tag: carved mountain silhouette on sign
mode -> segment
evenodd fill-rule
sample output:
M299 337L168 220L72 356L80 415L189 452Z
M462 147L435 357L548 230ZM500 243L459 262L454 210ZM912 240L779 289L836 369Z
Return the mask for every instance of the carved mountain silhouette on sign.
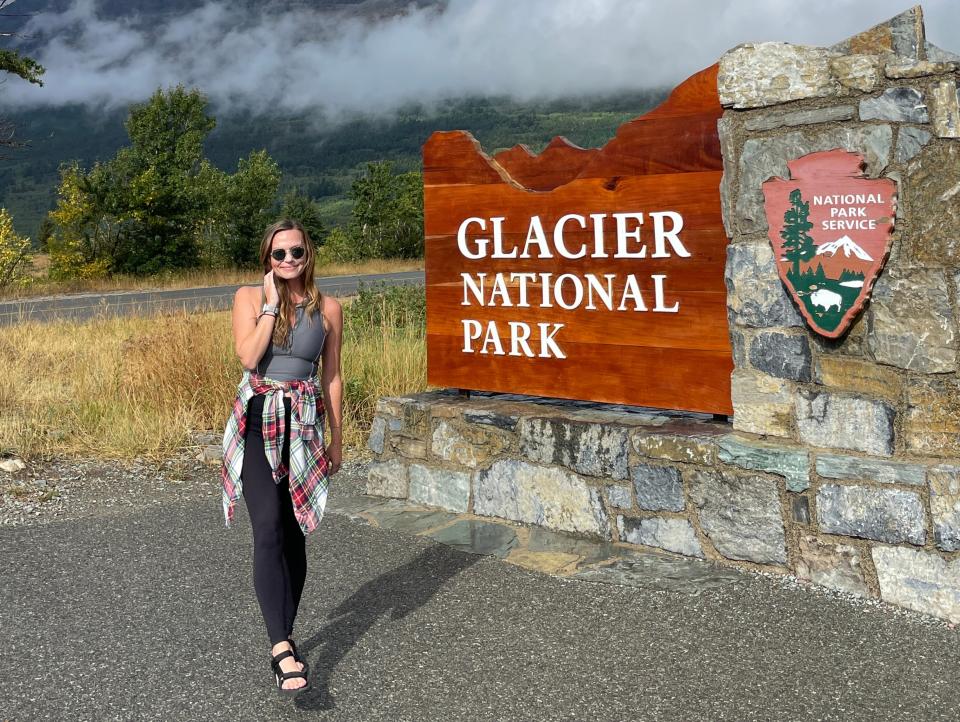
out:
M620 126L614 138L600 149L583 149L561 136L555 137L540 154L533 154L525 145L517 145L492 157L485 154L471 134L465 131L435 132L424 146L424 173L435 173L425 184L451 182L448 178L461 178L460 182L477 182L483 176L490 182L507 181L527 190L550 191L579 178L605 178L615 185L618 178L629 176L709 171L722 171L722 160L716 124L722 113L716 87L718 66L714 65L694 75L679 85L661 105L651 111Z
M556 136L539 155L532 153L527 146L520 144L494 155L494 159L516 181L529 190L546 191L551 190L578 176L591 160L599 153L599 149L584 149L572 143L564 137Z

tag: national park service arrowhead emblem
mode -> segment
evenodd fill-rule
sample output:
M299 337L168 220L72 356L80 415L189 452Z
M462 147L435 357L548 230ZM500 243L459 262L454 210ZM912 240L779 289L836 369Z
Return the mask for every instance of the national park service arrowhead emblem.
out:
M791 179L772 178L763 183L766 217L779 275L810 327L825 337L836 338L842 335L868 301L873 285L889 256L896 204L896 183L888 179L866 179L862 171L863 156L842 150L831 150L811 154L788 162Z

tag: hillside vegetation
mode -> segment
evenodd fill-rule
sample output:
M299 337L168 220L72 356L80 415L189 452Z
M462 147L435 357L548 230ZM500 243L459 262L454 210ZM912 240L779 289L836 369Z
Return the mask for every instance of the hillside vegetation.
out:
M622 96L522 104L502 98L478 98L449 101L437 107L409 107L389 118L357 117L335 125L325 125L306 115L270 117L247 115L216 116L216 125L204 144L204 154L218 169L233 172L239 159L263 148L281 169L280 194L294 189L318 202L321 223L328 229L345 224L350 216L349 190L369 162L392 161L394 172L419 170L421 146L433 131L460 129L471 131L489 153L523 142L538 151L555 135L563 135L583 147L598 147L610 139L621 123L645 112L663 99L663 91L650 91ZM0 161L0 205L11 212L17 232L36 241L42 219L55 205L60 165L75 162L83 169L108 160L129 141L123 125L128 110L97 114L79 106L6 115L28 147L10 153Z

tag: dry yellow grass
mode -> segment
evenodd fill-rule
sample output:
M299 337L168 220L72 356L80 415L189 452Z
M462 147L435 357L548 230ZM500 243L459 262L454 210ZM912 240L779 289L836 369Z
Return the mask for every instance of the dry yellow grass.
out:
M28 458L56 454L122 458L139 457L160 458L183 446L194 431L222 431L242 370L233 353L229 312L132 318L104 318L88 322L32 323L0 328L0 356L5 360L6 376L0 390L0 451L11 451ZM344 439L347 447L360 448L365 442L376 398L424 389L426 380L426 352L422 328L385 323L375 328L345 328L342 369L345 384Z
M50 281L46 276L50 258L42 253L33 256L33 264L29 272L34 282L23 288L0 290L0 300L74 293L94 293L127 290L157 290L258 283L263 277L256 271L243 271L235 269L205 270L193 270L147 277L117 275L101 279L77 279L69 281ZM316 267L315 272L316 277L387 273L417 270L423 269L423 260L375 259L367 262L348 264L330 264Z

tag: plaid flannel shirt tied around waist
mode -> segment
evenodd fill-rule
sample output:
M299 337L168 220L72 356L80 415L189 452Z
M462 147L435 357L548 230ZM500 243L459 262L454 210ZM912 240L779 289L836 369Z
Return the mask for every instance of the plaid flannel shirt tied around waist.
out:
M288 482L296 518L305 535L319 526L325 509L328 485L328 463L323 440L324 408L316 378L281 382L246 371L237 391L232 414L228 420L223 438L222 496L226 525L231 525L236 503L242 495L242 471L248 404L253 395L264 395L262 426L265 453L276 483ZM283 464L282 455L287 418L283 398L288 391L291 396L289 469Z

